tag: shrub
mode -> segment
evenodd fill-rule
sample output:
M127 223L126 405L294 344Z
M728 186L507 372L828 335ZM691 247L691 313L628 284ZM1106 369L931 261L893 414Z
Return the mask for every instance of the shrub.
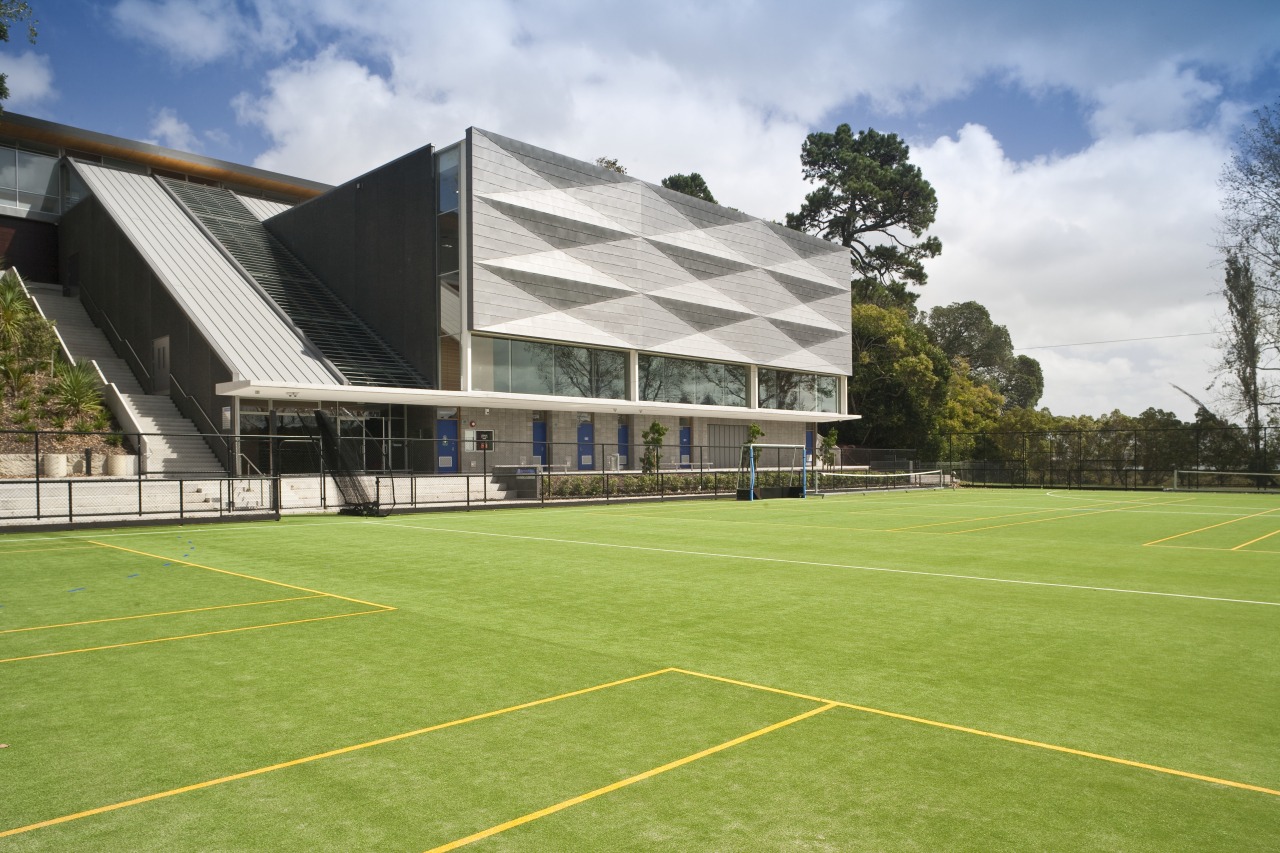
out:
M100 379L89 362L83 361L75 364L61 364L57 368L53 385L52 407L65 416L79 417L83 416L94 417L103 411Z

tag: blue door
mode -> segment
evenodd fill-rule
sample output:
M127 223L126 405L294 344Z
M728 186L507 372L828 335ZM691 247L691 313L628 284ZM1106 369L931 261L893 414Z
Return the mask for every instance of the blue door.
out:
M578 424L577 438L578 444L578 470L594 470L594 425L590 422Z
M626 424L619 424L618 431L618 449L619 463L622 468L629 468L629 452L630 448L629 431L629 426Z
M549 464L547 442L547 423L544 421L534 421L532 424L532 435L534 463L539 466Z
M436 430L437 446L436 450L437 460L437 473L458 474L458 421L451 419L439 419L436 423Z
M680 468L691 468L691 426L680 426L679 442Z

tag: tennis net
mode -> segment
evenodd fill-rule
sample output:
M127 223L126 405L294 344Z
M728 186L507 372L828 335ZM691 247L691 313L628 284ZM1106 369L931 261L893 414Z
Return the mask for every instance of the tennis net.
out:
M931 489L942 488L949 484L950 480L941 470L892 473L854 472L830 472L822 471L814 472L815 491L825 494L910 489Z

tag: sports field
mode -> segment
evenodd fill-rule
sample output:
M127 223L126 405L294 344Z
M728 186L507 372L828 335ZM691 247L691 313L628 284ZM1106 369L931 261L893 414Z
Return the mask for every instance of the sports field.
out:
M1280 850L1280 502L1273 496L960 490L765 501L675 502L137 529L0 536L0 803L0 850L835 850Z

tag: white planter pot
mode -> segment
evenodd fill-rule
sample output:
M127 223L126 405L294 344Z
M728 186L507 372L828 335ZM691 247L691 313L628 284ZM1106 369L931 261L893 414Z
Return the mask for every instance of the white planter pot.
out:
M68 462L66 454L42 454L42 472L44 477L59 478L66 477L68 469Z

